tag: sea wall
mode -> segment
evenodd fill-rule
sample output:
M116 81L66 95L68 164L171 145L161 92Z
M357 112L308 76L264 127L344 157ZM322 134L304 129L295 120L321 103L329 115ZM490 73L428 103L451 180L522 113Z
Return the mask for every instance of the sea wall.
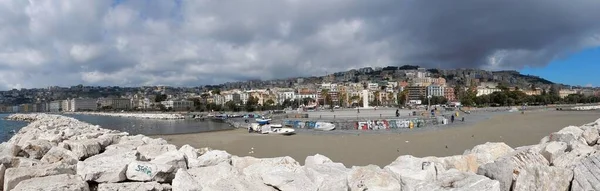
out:
M598 149L599 121L578 127L574 126L567 127L542 139L539 144L514 149L503 143L485 143L456 156L419 158L407 155L401 156L383 168L375 165L348 167L341 163L337 163L322 155L308 156L302 165L291 157L261 158L235 156L223 151L206 148L197 149L187 145L178 148L162 139L155 139L140 135L133 136L123 132L105 129L64 116L43 114L13 114L8 119L30 121L29 125L23 128L8 141L0 144L0 184L4 190L142 190L273 190L395 190L463 190L474 191L489 190L493 191L520 190L600 190L600 156Z
M322 120L316 121L312 120L295 120L293 119L283 120L282 124L295 128L300 129L314 129L318 121L332 123L337 126L336 127L337 130L385 130L394 129L417 128L421 128L434 125L438 125L440 122L436 119L414 118L409 118L405 119L385 119L363 120L342 120L334 121Z
M65 114L70 114L91 115L102 116L123 117L135 118L148 119L153 119L170 120L185 119L185 116L181 114L175 113L121 113L99 112L65 112Z

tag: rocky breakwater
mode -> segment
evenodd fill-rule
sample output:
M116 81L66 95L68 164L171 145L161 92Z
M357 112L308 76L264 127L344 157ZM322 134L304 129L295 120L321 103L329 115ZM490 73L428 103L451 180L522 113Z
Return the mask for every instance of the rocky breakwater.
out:
M600 109L600 105L595 105L597 106L581 106L573 107L572 110L585 111L592 110L596 110Z
M262 158L232 156L225 151L194 148L188 145L177 148L162 139L154 139L141 135L131 136L126 133L104 129L63 116L42 114L13 114L9 119L30 121L29 125L25 127L7 142L0 144L0 180L3 190L86 190L186 190L273 190L395 190L407 191L416 190L493 190L600 190L600 155L598 151L599 126L597 122L578 127L568 127L545 138L539 144L514 149L503 143L488 143L477 146L461 155L445 157L425 157L401 156L383 168L374 165L346 167L343 163L337 163L322 155L308 156L303 166L290 157Z
M181 119L185 119L185 116L181 114L173 113L119 113L97 112L69 112L65 114L69 114L90 115L102 116L123 117L135 118L150 119L172 120Z

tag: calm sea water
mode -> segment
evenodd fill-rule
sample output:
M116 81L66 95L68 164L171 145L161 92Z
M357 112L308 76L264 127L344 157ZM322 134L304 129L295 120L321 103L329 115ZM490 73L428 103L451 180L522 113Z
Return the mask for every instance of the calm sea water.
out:
M195 120L157 120L147 119L127 118L103 116L77 115L65 115L91 124L98 125L104 128L127 132L131 135L141 134L148 135L184 134L189 133L196 133L234 129L227 124L208 120L203 121ZM17 131L28 124L25 122L3 120L9 114L0 114L0 143L9 140L12 136L11 130Z
M18 121L13 121L5 120L4 118L8 116L10 114L0 114L0 142L4 142L10 139L13 135L11 132L13 129L16 133L17 132L23 127L27 125L27 123L26 122Z

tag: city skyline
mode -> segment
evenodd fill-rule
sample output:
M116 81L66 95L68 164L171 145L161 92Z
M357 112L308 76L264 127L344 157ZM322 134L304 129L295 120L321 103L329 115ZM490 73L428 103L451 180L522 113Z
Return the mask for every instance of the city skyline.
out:
M373 1L265 1L195 1L189 0L157 1L123 0L82 2L73 0L53 1L38 1L0 0L0 44L0 90L83 84L93 86L140 86L165 85L179 87L189 87L255 79L267 80L306 76L319 76L352 68L417 65L428 68L467 68L493 70L515 70L569 85L598 86L600 80L593 77L600 61L598 50L600 43L600 12L594 9L600 6L600 1L577 0L573 1L548 0L518 1L482 1L460 0L451 2L395 0Z

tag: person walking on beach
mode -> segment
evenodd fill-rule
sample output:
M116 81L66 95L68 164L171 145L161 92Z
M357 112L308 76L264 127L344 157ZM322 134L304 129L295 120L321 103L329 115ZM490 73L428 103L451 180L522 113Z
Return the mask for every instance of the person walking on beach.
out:
M395 115L396 113L396 117L399 117L399 110L397 108Z
M455 116L453 114L451 117L451 123L453 123L455 119Z

